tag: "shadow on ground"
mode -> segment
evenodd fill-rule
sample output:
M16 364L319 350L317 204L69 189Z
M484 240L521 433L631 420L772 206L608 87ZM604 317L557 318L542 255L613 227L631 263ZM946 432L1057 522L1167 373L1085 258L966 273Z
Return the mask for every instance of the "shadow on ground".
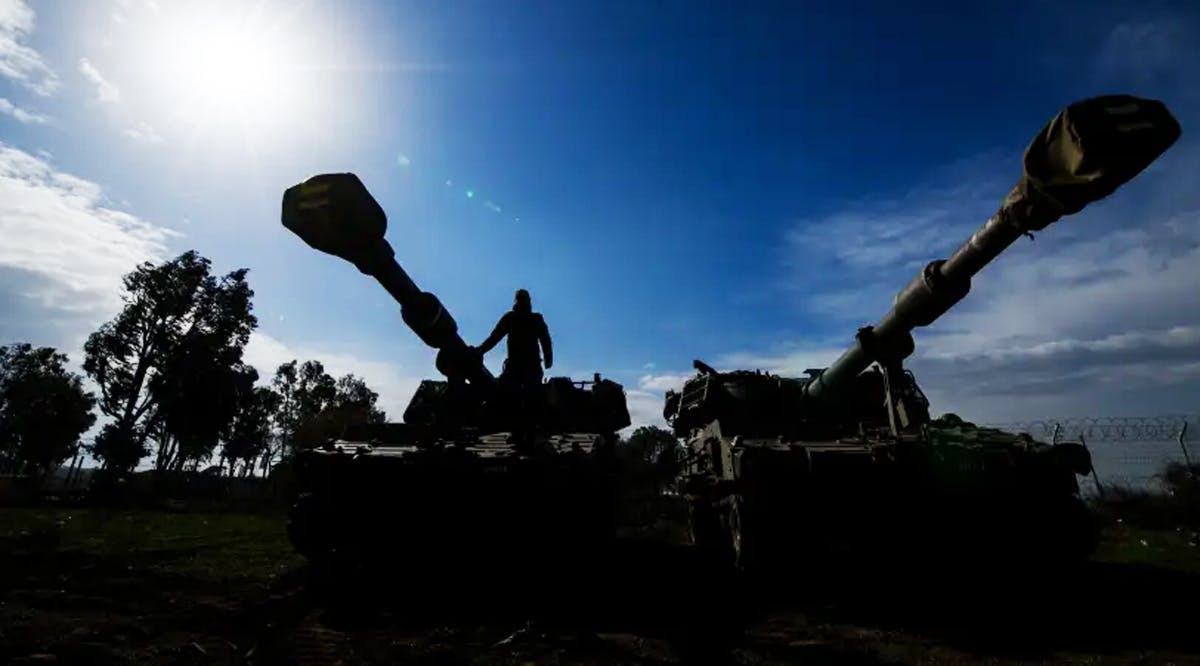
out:
M853 638L873 647L881 662L889 654L904 662L917 659L925 649L940 651L954 659L1015 661L1125 657L1144 659L1148 653L1159 653L1164 661L1181 658L1190 662L1200 656L1200 638L1185 607L1200 591L1200 575L1144 565L1091 562L1072 574L1051 575L1036 570L1021 572L992 567L927 570L890 566L881 560L874 569L854 571L834 568L783 584L778 581L759 588L747 626L752 634L756 625L786 634L810 631L817 637L843 643Z
M1200 661L1200 639L1186 610L1200 593L1199 576L1145 565L1094 562L1072 575L1054 577L1001 565L936 568L887 559L797 564L786 575L759 581L733 580L690 548L648 540L626 540L577 561L496 560L471 554L418 566L390 558L374 569L321 571L303 565L274 578L228 576L217 583L188 576L186 564L213 544L96 555L57 549L52 542L0 543L0 621L7 628L0 642L0 662L73 664L396 663L483 664L822 663L845 664L911 663L933 657L949 662L984 661L1020 663L1056 659L1162 663ZM39 654L55 654L54 662L28 660Z
M799 565L787 575L758 581L732 580L687 547L629 540L578 566L518 571L492 568L486 561L464 562L448 568L406 569L402 567L329 576L303 572L307 611L295 615L317 629L294 641L285 631L276 643L278 658L298 659L326 638L356 658L376 662L429 659L441 663L476 663L485 654L537 663L798 663L878 664L909 663L933 654L952 661L989 659L1020 662L1066 658L1159 654L1164 660L1200 655L1200 639L1180 606L1200 593L1200 576L1147 566L1092 562L1072 575L1050 576L1032 567L1019 575L1014 568L900 566L883 560Z

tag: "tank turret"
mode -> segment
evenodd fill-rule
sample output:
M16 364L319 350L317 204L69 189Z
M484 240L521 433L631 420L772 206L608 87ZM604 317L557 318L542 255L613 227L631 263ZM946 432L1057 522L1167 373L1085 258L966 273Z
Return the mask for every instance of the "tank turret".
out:
M994 215L948 258L930 262L896 295L892 308L874 325L860 328L852 345L827 368L807 371L807 377L790 378L749 370L720 372L696 360L697 374L678 391L667 391L663 415L688 446L679 484L691 507L693 541L724 554L741 569L784 560L822 539L842 543L870 541L874 549L892 540L928 544L944 553L953 552L1024 557L1035 547L1042 560L1077 561L1092 554L1098 541L1095 523L1081 496L1078 478L1091 472L1090 455L1081 443L1038 443L1029 437L929 417L929 402L902 362L914 351L913 329L930 325L968 294L972 277L1020 237L1041 230L1107 196L1145 169L1180 137L1181 127L1161 102L1121 94L1086 99L1064 108L1037 134L1024 153L1023 174Z
M495 379L483 363L482 355L465 343L459 335L456 322L434 294L421 290L394 258L394 250L384 236L387 228L386 214L357 176L351 173L329 173L315 176L286 190L282 202L282 224L313 248L349 261L361 272L375 278L400 305L402 320L424 343L437 350L436 368L451 381L465 381L486 389L494 385Z

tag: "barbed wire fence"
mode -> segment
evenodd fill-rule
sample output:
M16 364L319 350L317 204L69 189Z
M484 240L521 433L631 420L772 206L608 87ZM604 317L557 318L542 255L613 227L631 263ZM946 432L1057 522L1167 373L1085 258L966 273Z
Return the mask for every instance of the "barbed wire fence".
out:
M1013 433L1025 433L1040 441L1051 442L1081 442L1088 448L1093 458L1095 482L1089 490L1102 494L1104 486L1120 486L1138 489L1153 489L1160 483L1162 473L1171 462L1189 466L1200 462L1200 446L1193 441L1200 432L1200 415L1173 414L1153 416L1055 418L1021 422L982 424Z

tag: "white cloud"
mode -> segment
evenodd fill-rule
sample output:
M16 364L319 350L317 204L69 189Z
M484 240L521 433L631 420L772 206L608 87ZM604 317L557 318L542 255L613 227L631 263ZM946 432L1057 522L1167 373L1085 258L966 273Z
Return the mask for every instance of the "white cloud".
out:
M140 121L133 127L124 130L124 134L130 138L141 143L156 144L165 142L165 139L150 125L144 121Z
M959 360L963 361L982 360L1005 362L1013 362L1060 357L1067 354L1119 355L1131 352L1143 355L1152 350L1193 352L1200 349L1200 326L1190 325L1158 330L1141 330L1111 334L1101 338L1085 340L1067 338L1034 343L1021 346L999 346L991 345L979 346L969 350L957 349L952 345L943 344L928 352L922 354L923 358L934 360Z
M24 124L44 124L50 122L51 118L46 115L28 111L17 106L9 100L5 98L0 98L0 114L4 114L9 116Z
M1056 416L1195 410L1190 399L1200 388L1194 360L1200 356L1200 201L1193 184L1200 145L1178 144L1154 166L1109 198L1046 229L1034 241L1020 240L978 274L967 297L930 327L915 329L916 352L908 361L937 412L954 411L979 420L1020 420ZM724 367L757 368L790 376L829 365L845 349L840 342L830 345L831 329L845 330L837 339L851 344L855 327L878 320L891 306L896 292L929 260L946 256L992 213L1007 183L1001 174L1020 171L1003 166L992 169L954 169L913 187L906 195L887 202L849 205L845 211L804 221L788 236L792 258L789 270L805 269L801 303L815 323L796 349L740 352L718 359Z
M95 88L95 100L101 103L116 103L120 101L121 95L119 88L104 77L98 69L87 58L81 58L79 62L79 71Z
M1200 322L1200 226L1200 213L1155 216L1151 205L1141 219L1127 219L1135 228L1105 232L1086 242L1014 248L1012 257L1002 257L978 276L978 286L961 309L948 314L939 328L946 333L933 334L931 341L942 354L972 354L1015 344L1027 347L1077 338L1094 339L1127 334L1137 330L1187 326Z
M620 433L627 437L634 429L644 426L654 426L666 429L670 429L663 415L666 390L679 390L686 379L692 377L695 373L662 373L641 375L638 380L636 388L629 387L625 388L627 407L630 415L631 425Z
M38 52L24 43L35 27L35 12L22 0L0 0L0 75L12 79L37 94L45 96L54 93L60 84L55 73L45 62Z
M39 157L0 143L0 239L0 266L24 271L40 278L22 296L33 298L50 308L78 312L107 313L119 305L118 289L121 277L139 262L164 258L169 238L179 234L107 206L100 185L56 169Z
M631 425L622 431L621 435L628 435L632 430L642 426L655 426L667 428L667 424L662 416L664 404L664 398L662 394L644 390L626 388L626 395L627 407L630 415Z
M958 161L933 173L901 195L847 203L841 209L825 215L800 219L784 236L784 289L799 295L800 305L812 315L841 317L856 320L888 308L893 294L927 261L954 248L997 208L1000 200L1019 175L1019 167L1012 157L989 153Z
M692 377L695 373L665 373L661 374L650 374L644 375L639 378L638 385L641 390L664 392L668 390L678 390L688 378Z
M397 155L397 164L402 167L407 167L411 165L411 159L401 153Z
M404 374L396 363L363 357L354 354L330 349L322 345L289 345L262 331L256 331L251 337L244 354L244 361L258 369L262 383L269 382L278 366L292 360L303 362L307 360L319 360L330 375L337 377L347 374L353 374L365 380L369 387L379 394L378 407L386 412L389 421L400 421L404 410L424 376Z
M790 376L803 376L806 370L812 368L822 368L828 366L843 352L845 348L821 347L812 346L790 350L763 353L737 352L726 354L720 357L715 367L720 371L728 371L737 369L748 370L761 370L769 373ZM851 341L853 336L847 336Z
M1193 49L1189 27L1177 17L1150 20L1136 20L1120 23L1113 28L1101 48L1096 65L1098 74L1105 78L1120 78L1144 81L1152 80L1179 67L1181 54L1187 56Z

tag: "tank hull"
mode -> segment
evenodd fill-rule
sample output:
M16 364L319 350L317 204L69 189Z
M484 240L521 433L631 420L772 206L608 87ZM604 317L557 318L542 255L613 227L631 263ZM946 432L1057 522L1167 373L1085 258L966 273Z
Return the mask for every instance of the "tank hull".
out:
M586 434L560 436L540 442L537 451L520 450L502 434L469 443L445 443L441 445L368 447L356 442L339 442L327 448L303 452L297 456L294 468L299 494L289 515L288 534L295 549L312 562L340 565L447 566L458 564L517 565L587 552L604 544L614 533L613 482L600 437Z
M1017 436L992 431L969 442L946 442L930 436L897 441L865 438L818 441L724 437L712 427L687 442L693 455L682 486L690 508L692 542L710 551L713 557L745 573L785 570L805 562L849 557L898 562L909 558L923 562L988 561L1011 566L1079 563L1092 555L1098 544L1098 523L1079 493L1075 470L1063 463L1062 449L1028 442Z

